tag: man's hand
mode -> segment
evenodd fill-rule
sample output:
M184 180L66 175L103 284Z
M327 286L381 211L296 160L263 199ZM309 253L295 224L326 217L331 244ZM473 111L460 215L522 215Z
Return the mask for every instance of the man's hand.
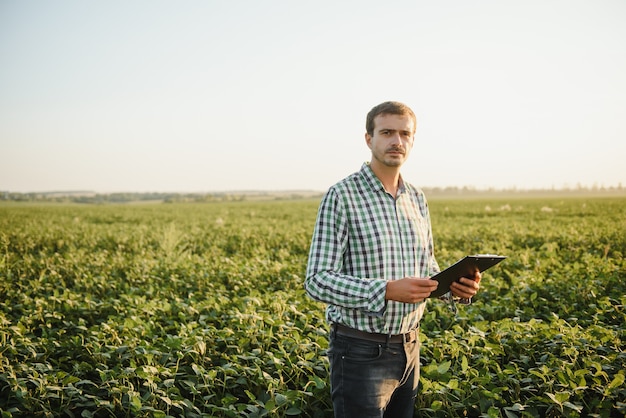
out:
M397 280L387 281L385 300L392 300L407 303L418 303L429 297L432 292L439 286L437 281L424 278L407 277Z
M460 298L470 300L477 293L480 288L481 273L478 271L476 271L473 278L460 277L459 282L453 282L450 287L452 295Z

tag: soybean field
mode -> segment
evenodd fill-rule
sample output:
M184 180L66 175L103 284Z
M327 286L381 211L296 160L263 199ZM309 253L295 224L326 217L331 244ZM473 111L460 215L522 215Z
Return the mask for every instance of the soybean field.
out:
M116 204L1 203L0 208L0 414L4 417L332 417L327 374L327 325L324 319L324 305L308 298L303 289L308 251L319 199L192 203ZM508 259L483 274L481 290L471 305L459 307L457 313L442 301L430 301L420 329L422 344L420 391L415 406L415 417L624 417L626 412L626 197L493 197L430 200L437 259L442 269L467 254L490 253L506 255Z

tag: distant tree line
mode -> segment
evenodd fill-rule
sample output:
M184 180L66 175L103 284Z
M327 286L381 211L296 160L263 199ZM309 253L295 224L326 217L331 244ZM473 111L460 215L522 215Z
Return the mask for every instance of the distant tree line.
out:
M257 191L202 193L168 193L152 192L118 193L70 192L38 192L24 193L0 191L0 201L29 202L79 203L86 204L107 204L141 202L152 202L171 203L194 202L200 203L205 202L239 201L256 200L288 200L308 198L321 196L321 193L305 191L301 192L294 191L286 192L255 192Z
M318 191L242 191L203 193L147 192L107 193L98 193L86 191L50 192L39 192L23 193L4 191L0 191L0 201L29 202L42 202L100 204L143 202L152 202L171 203L194 202L200 203L207 202L264 200L290 200L314 198L320 198L323 193ZM615 187L603 187L599 186L587 187L579 185L575 188L525 189L512 188L508 189L480 189L466 186L462 187L424 188L426 194L433 197L476 196L511 194L523 196L532 195L551 195L555 194L564 195L596 194L607 195L624 195L626 190L621 183Z

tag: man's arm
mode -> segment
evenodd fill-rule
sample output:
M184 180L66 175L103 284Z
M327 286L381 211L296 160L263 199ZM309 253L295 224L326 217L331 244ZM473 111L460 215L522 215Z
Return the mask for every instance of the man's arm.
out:
M344 259L348 247L349 227L345 211L335 191L331 189L323 198L319 208L308 259L305 288L309 296L316 300L326 303L353 309L360 309L366 312L381 314L385 308L386 280L378 278L363 278L342 274Z

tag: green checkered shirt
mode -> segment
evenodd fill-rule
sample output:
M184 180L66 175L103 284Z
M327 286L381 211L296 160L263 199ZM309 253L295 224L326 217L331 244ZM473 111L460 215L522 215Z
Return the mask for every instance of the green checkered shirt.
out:
M425 302L412 304L385 300L386 282L406 277L429 277L440 271L434 255L432 233L427 202L422 191L402 181L395 200L386 190L366 162L360 170L331 187L321 201L311 244L304 288L312 298L327 304L326 319L331 323L338 323L367 332L389 334L405 333L418 327L425 308Z

